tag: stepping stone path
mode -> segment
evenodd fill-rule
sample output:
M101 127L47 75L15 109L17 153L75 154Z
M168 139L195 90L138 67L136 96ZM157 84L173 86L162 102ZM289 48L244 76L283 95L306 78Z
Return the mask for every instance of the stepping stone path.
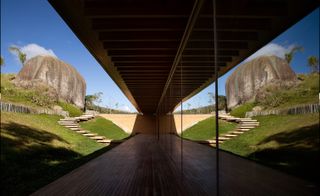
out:
M65 127L80 134L93 140L99 143L107 145L111 143L111 140L113 143L116 142L122 142L121 140L117 141L112 140L106 138L103 136L99 136L98 134L90 132L90 131L82 129L79 124L80 121L87 121L93 119L95 116L91 114L85 114L78 117L69 117L62 119L61 118L58 122L60 125Z
M246 132L247 132L256 127L259 126L259 122L257 120L249 118L242 118L234 117L228 114L224 114L226 115L219 115L218 118L229 122L234 122L238 123L238 125L236 129L232 131L228 132L224 134L220 135L218 140L219 142L219 144L221 144L226 141L234 138ZM198 143L215 145L216 144L216 140L207 140L203 141L197 141Z

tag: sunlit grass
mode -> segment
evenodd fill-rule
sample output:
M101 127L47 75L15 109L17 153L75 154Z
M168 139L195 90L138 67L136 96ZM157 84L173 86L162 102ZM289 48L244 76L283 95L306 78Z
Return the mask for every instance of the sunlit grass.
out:
M129 134L125 132L111 121L101 117L98 117L94 119L86 122L82 122L80 123L81 127L94 133L96 133L101 136L104 136L109 139L120 140L125 138L129 136Z
M199 122L193 126L189 128L183 132L182 137L185 138L193 140L203 140L214 139L216 131L215 133L216 127L215 120L214 116ZM226 133L226 132L234 130L236 126L236 123L227 122L225 121L219 120L219 134Z
M227 141L220 145L221 148L232 153L249 158L290 173L311 180L315 180L316 178L314 171L318 170L319 148L319 140L320 136L319 127L319 113L315 114L297 115L275 115L254 117L260 122L260 126L233 139Z

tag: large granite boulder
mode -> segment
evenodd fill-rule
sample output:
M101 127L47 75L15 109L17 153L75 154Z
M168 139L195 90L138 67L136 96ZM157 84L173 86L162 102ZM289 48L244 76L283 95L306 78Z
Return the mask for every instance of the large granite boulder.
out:
M268 84L273 83L294 81L296 80L296 76L294 72L290 67L286 60L283 59L276 56L262 56L241 65L228 77L225 88L227 99L227 104L229 108L232 108L248 101L253 100L258 90L262 87Z
M75 68L70 65L65 63L59 59L49 56L36 56L27 61L16 77L15 84L22 87L34 86L36 84L45 84L55 89L59 99L61 99L67 102L72 103L81 108L85 107L84 106L86 90L86 83L83 77L79 74Z

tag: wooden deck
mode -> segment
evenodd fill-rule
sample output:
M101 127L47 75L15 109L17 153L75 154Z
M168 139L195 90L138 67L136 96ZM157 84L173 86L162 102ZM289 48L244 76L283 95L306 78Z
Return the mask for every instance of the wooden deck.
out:
M216 195L216 153L213 148L188 141L183 141L183 156L181 156L181 141L178 137L171 135L163 135L158 143L154 136L140 134L132 138L93 160L37 191L33 195L111 195L163 195L168 196L172 195L176 196L181 195ZM317 187L309 183L233 155L224 152L220 152L219 195L305 195L317 195Z

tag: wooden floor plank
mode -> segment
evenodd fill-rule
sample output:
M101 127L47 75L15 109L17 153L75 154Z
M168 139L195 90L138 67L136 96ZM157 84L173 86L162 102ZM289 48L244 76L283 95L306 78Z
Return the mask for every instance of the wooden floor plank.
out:
M214 149L210 147L192 142L183 140L183 144L181 149L181 140L177 137L173 135L163 135L158 142L154 136L139 134L124 142L118 146L39 190L32 195L134 195L163 195L168 196L172 195L176 196L181 195L185 196L190 195L216 195L216 153ZM224 152L220 152L220 170L219 174L220 184L219 189L221 195L316 195L316 187L309 183L252 162Z

